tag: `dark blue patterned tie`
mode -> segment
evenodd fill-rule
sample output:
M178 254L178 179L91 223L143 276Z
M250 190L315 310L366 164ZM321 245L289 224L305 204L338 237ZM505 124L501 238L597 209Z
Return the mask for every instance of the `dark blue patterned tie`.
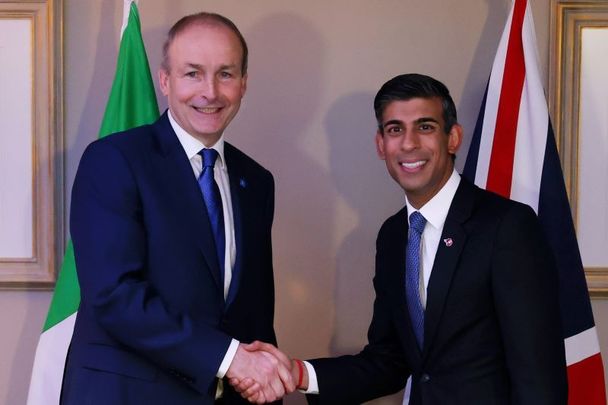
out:
M407 303L411 321L420 350L423 346L424 334L424 312L420 296L420 289L419 285L420 275L420 248L421 236L425 226L426 220L417 210L410 215L410 224L406 255L406 289Z
M216 249L222 280L224 279L225 245L225 237L223 211L222 201L218 185L214 179L214 165L219 153L213 149L208 149L204 148L198 153L202 156L203 169L198 179L199 186L202 192L214 236Z

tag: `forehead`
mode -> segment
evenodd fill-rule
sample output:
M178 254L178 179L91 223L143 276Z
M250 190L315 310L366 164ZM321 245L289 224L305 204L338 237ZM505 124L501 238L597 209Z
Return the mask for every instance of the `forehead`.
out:
M404 122L411 122L416 121L422 118L431 118L441 123L443 122L443 109L441 99L437 97L433 97L431 98L414 98L406 100L395 100L388 103L385 107L382 114L382 121L396 120Z
M185 59L192 59L192 62L201 63L200 59L223 60L223 63L240 63L241 61L243 50L236 34L227 27L221 24L213 22L199 22L190 25L176 35L169 47L168 51L168 55L171 61L181 62Z

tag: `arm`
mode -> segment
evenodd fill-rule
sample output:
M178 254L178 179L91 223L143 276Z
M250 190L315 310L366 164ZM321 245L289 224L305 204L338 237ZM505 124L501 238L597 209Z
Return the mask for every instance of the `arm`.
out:
M492 287L494 292L495 304L506 353L506 360L512 387L511 392L513 404L567 404L567 381L564 349L559 312L557 270L554 263L553 256L546 243L535 214L529 207L518 206L508 212L501 224L492 261Z
M188 313L178 310L162 299L150 282L148 275L148 237L138 182L125 156L113 145L108 142L96 142L85 151L78 170L72 196L71 227L82 299L81 309L86 316L93 317L94 323L121 345L153 362L166 371L179 376L202 394L210 392L220 364L231 341L230 337L211 324L193 320ZM172 268L166 268L167 274L171 274Z
M372 319L368 332L368 344L359 354L330 358L311 360L318 380L319 395L308 395L309 402L324 404L345 403L360 403L396 392L403 388L410 373L404 354L399 336L393 319L396 305L391 298L391 289L400 287L396 282L395 271L400 271L399 264L395 262L394 250L402 248L395 240L391 226L392 222L387 221L380 231L376 245L376 273L374 279L375 298Z

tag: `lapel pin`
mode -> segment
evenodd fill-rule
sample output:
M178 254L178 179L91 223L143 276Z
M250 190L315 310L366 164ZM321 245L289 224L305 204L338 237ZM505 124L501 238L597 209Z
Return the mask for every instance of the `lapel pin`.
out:
M452 238L447 238L443 239L443 241L447 247L451 247L453 244L453 242Z
M247 183L245 179L244 178L240 178L239 184L241 188L245 188L247 187Z

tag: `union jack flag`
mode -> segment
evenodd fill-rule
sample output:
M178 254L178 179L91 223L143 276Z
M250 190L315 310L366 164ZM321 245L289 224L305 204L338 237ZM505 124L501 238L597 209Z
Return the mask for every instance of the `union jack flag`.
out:
M535 33L530 5L527 0L515 0L501 38L465 165L463 175L481 187L529 205L536 211L556 258L559 275L560 297L563 337L565 342L569 389L569 405L606 405L606 398L602 360L582 263L556 145L538 67Z

